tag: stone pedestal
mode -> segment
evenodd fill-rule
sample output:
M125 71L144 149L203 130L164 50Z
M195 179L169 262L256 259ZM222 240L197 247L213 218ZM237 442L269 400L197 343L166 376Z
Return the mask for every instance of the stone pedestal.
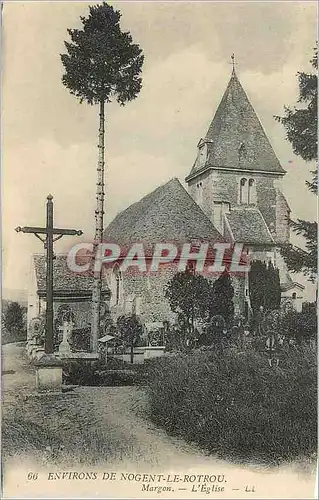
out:
M34 360L39 360L44 356L45 352L45 351L44 347L37 346L33 349L32 356Z
M53 355L51 354L49 355L45 354L38 360L34 364L36 368L36 388L38 393L49 394L57 394L62 392L62 362Z
M36 341L32 339L31 339L27 341L26 349L27 353L28 356L32 358L33 353L36 347Z

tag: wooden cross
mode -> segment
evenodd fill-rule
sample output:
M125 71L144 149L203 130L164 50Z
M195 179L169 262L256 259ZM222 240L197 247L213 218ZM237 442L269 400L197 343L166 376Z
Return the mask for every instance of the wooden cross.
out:
M44 243L44 247L46 250L46 319L45 342L45 352L49 354L53 353L53 262L54 258L53 249L53 243L65 235L76 235L80 236L84 233L80 230L54 228L53 223L53 197L50 193L47 197L46 210L46 227L22 227L18 226L15 230L18 232L29 233L33 234ZM46 235L44 239L40 236L41 234Z

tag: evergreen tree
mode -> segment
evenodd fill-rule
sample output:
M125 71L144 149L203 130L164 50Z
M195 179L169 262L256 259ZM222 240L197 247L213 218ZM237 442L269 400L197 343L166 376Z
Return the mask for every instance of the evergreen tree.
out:
M231 279L228 271L224 271L221 275L213 284L213 295L211 303L211 316L218 315L222 316L227 324L230 324L233 318L234 312L234 306L233 301L234 293L234 289L232 285Z
M271 262L267 264L264 262L258 260L253 262L252 260L248 277L249 281L249 288L250 302L254 315L257 315L262 307L264 312L271 310L278 309L280 306L281 296L279 272L278 269L275 269Z
M318 64L318 53L316 48L311 64L315 71L311 73L298 72L299 88L299 97L298 102L301 106L292 108L285 106L285 117L274 117L285 126L287 136L287 140L291 143L294 153L307 162L313 161L317 159L317 118L318 80L317 76ZM298 218L297 221L290 220L289 225L295 233L304 237L306 241L304 250L290 244L283 247L281 252L290 271L297 272L303 272L313 282L317 273L317 223L313 221L306 221ZM317 170L312 170L312 180L306 182L310 191L317 194L318 182Z
M265 288L264 284L266 280L266 263L259 261L251 261L250 268L248 276L249 284L249 290L250 304L254 315L256 315L264 304L264 298Z
M265 293L265 303L264 307L266 311L279 309L281 301L281 294L280 281L279 270L273 266L272 262L270 260L266 269L266 281L267 283Z
M86 101L89 105L99 105L99 131L96 206L95 216L96 224L94 243L94 255L98 244L102 242L103 230L104 200L105 130L105 104L115 100L121 105L136 98L141 89L142 81L140 75L144 59L141 48L136 44L132 44L132 35L128 32L122 32L120 26L120 12L104 2L96 6L89 7L89 18L80 17L84 29L67 29L72 42L65 42L67 53L60 56L65 70L62 81L66 88L82 102ZM101 273L94 273L94 280L92 298L92 349L96 352L100 325L101 281Z

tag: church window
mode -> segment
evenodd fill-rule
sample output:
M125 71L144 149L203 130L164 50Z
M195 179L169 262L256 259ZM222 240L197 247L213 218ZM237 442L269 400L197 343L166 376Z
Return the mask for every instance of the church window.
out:
M254 179L249 179L248 186L248 204L255 204L256 202L256 194L255 183Z
M239 162L247 157L247 152L246 147L244 143L241 143L238 150L238 154Z
M199 206L200 204L201 206L203 199L203 189L202 182L198 182L196 186L196 200Z
M296 299L296 292L293 292L292 295L292 299Z
M118 265L115 265L113 269L112 289L113 297L114 297L113 301L114 305L118 305L120 303L122 296L122 290L123 286L122 279L122 275Z
M222 233L223 233L223 204L220 202L214 202L213 209L213 223L216 229Z
M240 204L247 204L248 200L248 185L247 180L246 178L242 178L240 181Z

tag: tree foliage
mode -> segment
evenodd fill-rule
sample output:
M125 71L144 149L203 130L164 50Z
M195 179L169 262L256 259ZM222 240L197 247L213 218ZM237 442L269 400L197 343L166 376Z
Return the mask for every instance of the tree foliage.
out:
M233 318L234 312L234 303L233 305L234 290L229 273L226 270L213 284L213 299L211 304L211 308L210 315L218 315L222 316L227 324L229 324Z
M26 324L24 314L24 308L17 302L8 302L4 312L3 313L3 337L2 341L15 341L24 339L26 334Z
M294 153L302 158L306 161L312 161L317 159L317 85L318 53L316 48L314 56L311 62L312 66L316 72L312 73L298 72L299 90L299 95L298 102L301 106L292 108L284 106L285 116L281 117L276 116L275 119L284 125L287 135L287 140L291 143Z
M271 262L267 264L259 260L251 262L250 270L248 275L249 283L249 292L251 305L254 315L258 314L262 306L264 312L280 308L281 296L279 270L275 268Z
M174 275L172 279L168 283L165 292L165 296L168 300L172 311L178 314L179 325L184 329L186 337L190 338L194 332L194 324L198 321L205 321L209 315L209 305L212 294L212 290L209 281L199 274L195 274L190 268L184 272L180 272Z
M315 71L312 73L298 72L299 90L298 109L296 106L292 109L287 106L284 108L285 112L285 117L274 117L285 126L288 139L292 146L294 153L306 161L313 161L317 159L317 139L318 133L317 118L318 80L317 76L318 62L318 53L316 48L311 62L312 66ZM296 234L304 236L306 242L305 249L300 248L290 244L283 247L281 252L290 271L297 272L302 272L313 282L317 273L317 223L300 219L296 221L290 220L289 225ZM305 181L310 191L317 194L318 184L318 177L317 170L312 170L312 181Z
M133 365L134 357L134 348L140 340L143 331L143 327L139 319L134 313L130 315L124 315L120 316L117 320L117 327L120 338L123 340L124 344L130 348L131 362Z
M292 229L297 235L302 235L305 239L305 249L290 244L282 247L281 249L281 253L284 258L289 270L295 272L301 272L306 276L308 276L310 281L315 281L317 270L317 222L314 222L297 219L297 221L290 220L289 224Z
M120 26L121 13L103 1L103 4L89 7L89 18L80 17L84 29L67 29L72 42L65 42L67 53L60 56L66 73L62 77L63 83L71 93L82 101L87 101L90 105L102 102L109 102L114 98L122 105L135 98L141 89L142 81L140 75L144 59L141 48L136 44L132 43L132 35L128 32L122 32Z
M17 302L11 302L8 306L6 312L6 314L4 319L4 323L5 329L6 327L8 331L13 331L22 330L24 327L23 313L23 309L21 305Z
M186 339L191 340L194 336L195 324L209 325L218 314L222 319L225 324L229 323L233 316L234 308L233 301L234 291L229 274L225 272L213 283L201 275L194 273L190 268L184 272L179 272L171 279L166 288L165 295L169 301L172 311L178 314L178 321L180 326L183 330Z

